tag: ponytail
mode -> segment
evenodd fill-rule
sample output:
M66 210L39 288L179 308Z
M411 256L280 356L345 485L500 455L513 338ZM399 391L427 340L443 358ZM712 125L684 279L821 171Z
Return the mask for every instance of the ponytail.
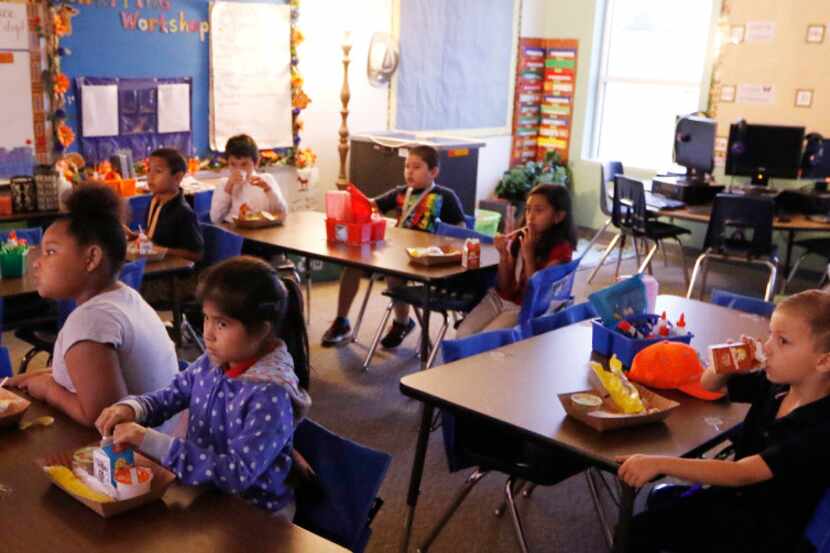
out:
M286 344L287 349L294 361L294 371L298 378L300 386L303 390L308 390L310 385L310 367L309 342L304 317L304 304L302 291L299 285L291 278L283 278L282 280L287 292L284 313L281 319L281 328L277 329L277 334Z

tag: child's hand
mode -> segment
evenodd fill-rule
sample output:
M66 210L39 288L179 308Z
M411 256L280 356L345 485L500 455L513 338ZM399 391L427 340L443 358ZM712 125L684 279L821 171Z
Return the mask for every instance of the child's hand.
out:
M494 238L494 246L502 257L506 257L509 256L509 247L508 249L509 239L503 234L497 233Z
M618 457L617 461L622 463L618 471L618 478L634 488L640 488L652 480L661 473L658 467L658 457L649 455L636 454L626 457Z
M146 428L134 422L129 422L116 425L113 434L113 444L116 446L123 446L125 445L139 448L143 442L144 436L146 433Z
M529 225L523 234L520 234L519 238L520 244L520 250L526 262L531 261L535 258L535 248L537 236Z
M131 407L123 404L115 404L103 410L95 422L95 426L102 436L110 436L115 426L122 423L131 422L135 420L135 413Z
M32 397L39 400L43 400L46 398L48 391L54 383L51 372L47 371L43 371L32 375L27 378L15 381L18 377L10 380L10 384L19 388L27 392Z
M126 225L122 225L126 238L129 241L133 241L137 239L139 235L140 234L134 231L133 231L128 227Z
M232 195L239 189L244 185L245 180L245 176L241 172L232 170L226 182L225 187L225 192L230 195Z
M255 186L261 189L265 192L269 192L270 188L269 184L265 180L258 176L252 176L249 181L252 186Z

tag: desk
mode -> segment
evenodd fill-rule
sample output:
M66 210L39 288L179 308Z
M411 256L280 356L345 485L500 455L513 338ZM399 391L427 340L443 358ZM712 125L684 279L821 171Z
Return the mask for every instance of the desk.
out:
M95 431L81 426L40 402L35 401L23 417L25 421L45 414L55 417L55 424L48 428L34 427L27 430L0 429L0 486L11 489L8 493L0 492L0 518L4 526L1 549L5 553L27 553L39 551L54 551L64 553L123 553L127 552L168 553L197 553L299 552L346 553L344 549L293 524L275 519L238 498L211 491L199 494L196 489L174 484L160 501L111 519L102 518L50 483L32 461L41 456L82 446L101 438Z
M145 276L164 276L189 271L195 266L193 262L177 256L169 256L159 261L147 262L145 269ZM22 277L16 278L0 278L0 297L9 297L37 293L37 286L33 275L33 271L30 268Z
M230 224L222 224L224 228L254 242L278 247L291 253L393 276L425 284L425 305L430 305L430 285L445 279L461 275L468 271L459 264L428 267L411 263L406 251L409 247L423 247L448 244L460 249L463 244L461 240L387 225L385 242L355 246L328 242L325 223L325 214L318 212L300 211L289 214L283 225L255 230L237 228ZM424 314L421 329L421 369L425 368L429 352L429 311ZM481 269L496 266L500 257L494 246L481 244Z
M776 216L773 221L773 230L787 232L787 248L784 267L784 276L788 275L790 269L792 249L796 232L830 232L830 224L813 221L803 214L794 214L787 217L787 221L782 221L780 217ZM710 218L712 206L708 205L688 206L684 208L675 210L661 210L655 213L660 216L708 224Z
M419 432L419 440L428 440L429 425L434 407L443 407L480 416L541 442L576 453L598 468L613 472L618 468L615 456L640 453L680 456L696 456L721 439L724 433L743 420L749 406L725 402L704 402L676 392L659 392L681 404L664 423L603 433L599 433L577 421L567 417L556 394L590 388L588 362L591 358L591 323L586 321L449 364L402 378L400 388L403 394L424 402L426 414ZM707 346L742 335L767 336L768 320L761 317L694 300L671 296L659 296L656 312L666 311L675 317L684 312L694 337L692 344L699 352L706 352ZM413 464L407 501L410 511L406 524L411 524L419 492L426 450L417 450ZM620 516L621 523L631 516L634 498L633 489L623 494ZM624 532L614 541L625 544ZM626 526L619 523L618 531Z

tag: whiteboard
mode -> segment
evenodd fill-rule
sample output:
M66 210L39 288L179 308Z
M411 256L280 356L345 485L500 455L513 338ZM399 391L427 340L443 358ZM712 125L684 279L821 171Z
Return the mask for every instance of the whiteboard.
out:
M210 10L210 86L211 149L223 151L227 139L236 134L245 133L251 135L261 149L293 146L290 68L290 7L286 5L226 2L212 2Z
M30 63L30 52L13 51L15 52L0 51L0 83L4 83L0 88L0 148L10 149L27 146L31 147L34 143L33 114Z

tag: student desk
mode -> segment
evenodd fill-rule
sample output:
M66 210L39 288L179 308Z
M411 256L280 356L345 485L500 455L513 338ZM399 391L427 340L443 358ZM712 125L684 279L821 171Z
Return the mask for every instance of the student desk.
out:
M173 484L162 500L109 519L102 518L52 484L34 463L35 458L93 443L101 438L93 429L80 426L64 415L37 400L24 415L24 421L48 414L56 419L51 427L33 427L23 431L13 428L0 429L0 518L4 526L1 549L5 553L26 553L38 551L59 551L63 553L135 553L271 552L295 552L346 553L344 549L291 523L279 520L233 496Z
M147 262L145 269L145 276L164 276L189 271L194 267L194 262L175 256L169 256L159 261ZM34 293L37 293L37 287L31 270L28 270L23 277L15 278L0 278L0 297L9 297Z
M711 402L697 400L676 391L659 391L664 395L681 403L664 423L602 433L566 416L556 394L590 389L588 361L598 356L592 353L592 330L590 320L579 323L452 363L401 378L400 388L403 394L424 402L425 406L411 476L407 501L409 508L402 552L406 548L419 492L432 412L435 406L481 416L543 443L574 452L596 467L615 473L618 467L615 456L642 453L692 457L698 455L722 439L723 435L743 420L749 406L725 401ZM768 319L695 300L671 296L659 296L656 312L667 311L673 318L684 312L691 332L695 334L691 344L700 352L706 354L708 345L720 343L743 334L761 337L768 335ZM633 489L624 485L615 544L618 551L624 550L635 494Z
M806 214L793 214L785 217L775 216L773 223L773 230L787 232L787 247L784 268L785 277L789 272L795 234L799 232L830 232L830 224L810 220ZM688 206L681 209L671 210L662 210L655 212L659 216L708 224L710 219L712 204Z
M410 263L406 248L450 244L460 249L463 244L461 240L408 229L403 229L388 225L386 229L386 239L383 243L358 246L327 242L327 238L324 213L308 211L289 212L284 225L255 230L239 229L230 224L222 224L225 228L251 241L279 247L291 253L392 276L425 284L425 305L429 303L430 285L462 274L468 271L459 264L427 267ZM499 255L493 246L481 245L481 269L498 265ZM421 348L421 369L425 367L429 349L429 312L423 318Z

